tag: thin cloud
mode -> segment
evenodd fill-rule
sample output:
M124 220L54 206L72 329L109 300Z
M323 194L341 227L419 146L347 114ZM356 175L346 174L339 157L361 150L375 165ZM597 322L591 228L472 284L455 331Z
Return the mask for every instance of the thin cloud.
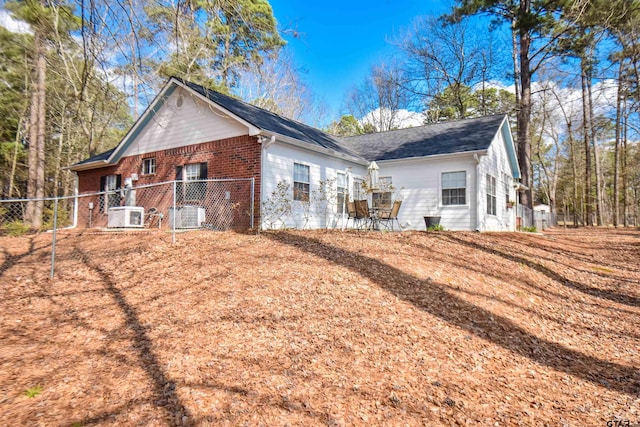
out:
M9 31L14 33L25 34L32 34L29 24L23 21L14 19L7 10L0 10L0 26L4 27Z

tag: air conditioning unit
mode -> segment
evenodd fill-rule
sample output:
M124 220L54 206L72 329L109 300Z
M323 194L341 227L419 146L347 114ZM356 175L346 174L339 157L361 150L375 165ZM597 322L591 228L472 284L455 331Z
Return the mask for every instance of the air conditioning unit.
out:
M143 221L144 215L144 208L136 206L123 206L119 207L112 207L108 209L108 228L125 228L132 227L141 228L145 225Z
M178 228L182 229L193 228L199 228L206 220L206 215L204 207L186 205L182 207L174 209L172 208L169 209L169 224L170 228Z

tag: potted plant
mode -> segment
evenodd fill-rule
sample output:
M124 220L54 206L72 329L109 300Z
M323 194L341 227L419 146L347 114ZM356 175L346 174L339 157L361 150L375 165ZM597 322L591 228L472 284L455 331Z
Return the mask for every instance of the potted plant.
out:
M439 227L441 216L438 215L437 206L437 199L429 199L427 203L429 215L424 216L425 225L428 231L429 230Z
M514 207L515 205L515 201L513 200L509 200L506 205L507 208L510 209Z

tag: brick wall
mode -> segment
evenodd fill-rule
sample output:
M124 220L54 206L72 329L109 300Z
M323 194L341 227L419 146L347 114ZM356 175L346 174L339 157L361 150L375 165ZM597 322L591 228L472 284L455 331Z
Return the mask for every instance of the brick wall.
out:
M122 158L117 165L96 169L78 172L79 194L100 192L100 181L102 176L122 174L122 183L134 173L138 173L138 181L134 182L134 187L155 183L171 181L176 180L176 166L194 163L207 162L207 179L222 178L248 178L255 177L254 207L255 208L254 223L259 225L261 145L257 142L257 138L246 135L187 146ZM142 175L143 158L156 157L156 173L151 175ZM94 209L92 221L92 226L106 226L106 215ZM85 226L89 222L83 217L83 209L79 209L79 226ZM162 202L158 201L157 206Z

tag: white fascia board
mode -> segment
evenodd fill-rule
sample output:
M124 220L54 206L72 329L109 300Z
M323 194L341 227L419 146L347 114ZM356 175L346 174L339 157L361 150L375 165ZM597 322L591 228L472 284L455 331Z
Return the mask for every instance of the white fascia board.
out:
M234 114L228 110L217 104L211 100L193 90L186 85L179 81L172 78L171 82L193 94L196 97L207 104L208 104L215 108L219 111L240 123L248 128L249 134L251 136L256 136L261 134L262 130L251 123Z
M418 163L427 160L450 159L455 159L465 157L469 157L473 158L474 155L483 156L488 154L488 150L478 150L474 151L470 151L457 153L451 153L432 155L428 156L414 157L395 159L385 160L375 160L379 164L385 164L408 163Z
M344 160L365 166L369 164L369 162L363 159L354 157L323 147L312 144L293 138L273 132L263 131L262 135L274 135L277 141L281 142L301 148L327 155Z

